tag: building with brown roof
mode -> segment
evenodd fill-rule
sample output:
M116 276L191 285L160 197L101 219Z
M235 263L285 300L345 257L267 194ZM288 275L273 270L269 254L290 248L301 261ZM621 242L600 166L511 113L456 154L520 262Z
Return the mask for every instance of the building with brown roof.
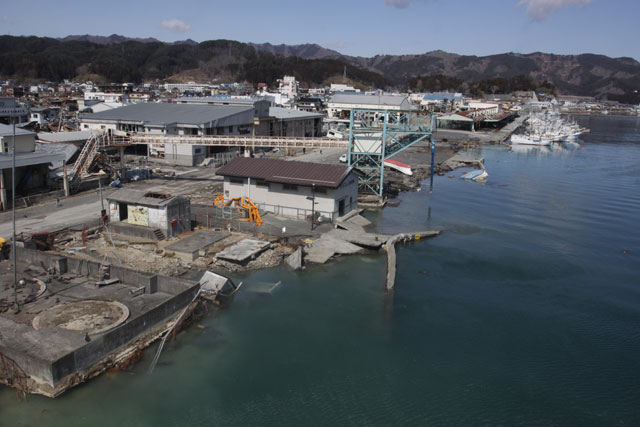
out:
M311 217L313 209L317 218L327 221L332 221L357 207L358 182L355 169L348 166L268 159L240 157L233 160L218 170L216 174L224 176L224 195L226 200L238 197L249 197L261 210L283 216L304 220Z

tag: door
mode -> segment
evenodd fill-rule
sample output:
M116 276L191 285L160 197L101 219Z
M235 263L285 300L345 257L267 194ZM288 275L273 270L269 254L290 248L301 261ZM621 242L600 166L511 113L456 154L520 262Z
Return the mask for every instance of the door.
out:
M344 199L342 199L339 201L338 208L338 214L340 217L344 215L345 213L345 203Z
M119 203L119 221L123 221L127 220L128 216L128 205L125 203Z

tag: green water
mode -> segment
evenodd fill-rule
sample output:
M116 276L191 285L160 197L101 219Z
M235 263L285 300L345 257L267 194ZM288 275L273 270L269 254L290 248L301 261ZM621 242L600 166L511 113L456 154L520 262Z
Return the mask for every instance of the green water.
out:
M424 191L401 195L400 206L368 215L385 232L441 228L445 232L437 238L400 246L396 290L391 294L384 293L385 256L376 255L347 257L297 274L281 267L243 275L244 285L230 309L216 312L178 337L176 344L166 349L153 375L147 372L154 348L129 372L106 374L53 400L30 395L27 402L18 402L12 389L0 388L0 425L104 426L267 425L640 425L640 230L640 119L580 118L592 131L581 145L517 153L490 146L474 153L485 157L490 179L485 185L458 180L463 171L452 173L457 178L437 177L433 196ZM259 294L262 282L283 281L272 295Z

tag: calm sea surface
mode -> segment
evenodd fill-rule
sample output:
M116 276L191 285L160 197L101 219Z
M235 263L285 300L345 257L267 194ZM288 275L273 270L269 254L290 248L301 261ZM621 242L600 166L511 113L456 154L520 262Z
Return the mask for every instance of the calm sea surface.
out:
M246 282L231 308L214 314L178 337L176 344L167 347L153 375L146 374L155 346L131 372L106 374L53 400L35 396L20 402L12 390L0 387L0 426L197 426L220 425L260 426L337 425L640 425L640 119L629 118L576 118L591 130L578 145L517 152L489 146L471 154L483 156L490 177L486 184L461 181L462 170L435 179L434 194L423 191L400 195L401 205L368 215L383 232L435 229L445 230L438 238L400 246L395 293L384 293L385 257L380 255L353 256L295 274L281 267L237 277ZM269 280L283 282L269 297L258 292Z

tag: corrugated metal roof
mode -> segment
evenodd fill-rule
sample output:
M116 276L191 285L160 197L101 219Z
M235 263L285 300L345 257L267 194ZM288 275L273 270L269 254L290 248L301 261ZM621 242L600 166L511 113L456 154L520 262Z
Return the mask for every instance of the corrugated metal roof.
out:
M360 104L376 106L400 106L405 102L409 104L407 97L402 95L374 95L352 94L336 94L331 97L329 102L333 103L348 104Z
M438 92L435 92L433 93L428 93L424 95L423 99L428 100L459 100L459 101L463 99L463 95L460 93Z
M186 200L184 197L179 196L163 195L167 197L154 197L149 195L161 196L157 193L127 189L119 189L107 197L108 201L120 202L129 204L161 207L165 206Z
M13 125L10 125L0 124L0 136L4 137L9 136L10 138L13 134ZM15 130L15 134L16 136L21 135L36 135L35 133L21 128L17 125L16 124Z
M92 135L93 131L89 130L87 131L80 131L58 132L43 132L37 134L39 140L50 142L68 142L87 141Z
M218 170L217 175L258 179L273 182L310 186L314 184L321 187L338 188L353 168L342 165L323 164L272 159L266 159L239 157L233 160Z
M313 113L297 110L287 108L277 107L270 107L269 112L269 116L274 117L279 120L294 119L312 119L317 118L324 117L324 115L319 113Z
M98 113L81 115L81 120L112 121L138 122L142 123L160 125L167 125L176 123L180 124L195 125L202 125L244 112L249 110L253 111L253 106L237 106L215 105L187 104L161 103L138 103L107 111L103 111Z

